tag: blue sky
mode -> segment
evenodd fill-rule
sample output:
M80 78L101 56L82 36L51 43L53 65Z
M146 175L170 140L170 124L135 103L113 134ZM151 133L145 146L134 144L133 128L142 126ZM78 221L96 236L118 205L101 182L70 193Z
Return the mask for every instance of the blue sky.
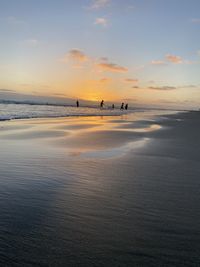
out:
M68 0L0 0L0 89L11 89L21 93L53 96L58 93L67 97L78 97L91 100L97 100L103 97L108 100L120 100L128 97L132 103L146 104L179 105L197 108L200 104L200 13L200 1L196 0L123 0L78 0L74 1Z

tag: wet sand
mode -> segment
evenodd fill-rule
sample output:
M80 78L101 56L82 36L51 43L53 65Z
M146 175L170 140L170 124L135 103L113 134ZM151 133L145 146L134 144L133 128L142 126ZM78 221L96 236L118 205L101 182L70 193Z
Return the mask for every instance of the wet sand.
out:
M200 221L200 197L199 193L200 179L200 169L199 165L200 155L199 137L200 131L200 112L193 112L165 115L156 115L146 113L132 114L119 117L87 117L48 119L40 119L5 121L0 124L0 238L0 265L5 266L190 266L200 266L200 261L199 251L200 247L199 225Z

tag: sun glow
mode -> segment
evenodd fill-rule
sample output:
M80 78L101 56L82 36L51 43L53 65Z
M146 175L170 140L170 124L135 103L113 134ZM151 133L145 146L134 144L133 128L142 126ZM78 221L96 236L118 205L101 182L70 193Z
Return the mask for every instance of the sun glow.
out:
M92 101L98 101L102 99L113 100L118 100L119 98L115 91L113 89L111 84L104 84L101 82L97 80L88 80L86 81L82 81L77 83L73 85L73 90L75 95L79 98Z

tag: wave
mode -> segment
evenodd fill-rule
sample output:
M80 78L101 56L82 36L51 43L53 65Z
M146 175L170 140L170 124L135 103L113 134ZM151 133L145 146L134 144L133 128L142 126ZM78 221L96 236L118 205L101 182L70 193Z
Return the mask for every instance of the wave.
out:
M8 100L0 99L0 104L4 104L9 105L9 104L22 105L36 105L40 106L40 105L44 106L42 105L51 106L72 106L70 107L74 106L72 104L60 103L53 103L46 101L48 102L38 101L22 100L18 101L20 100ZM87 105L84 107L94 107L94 105L88 106Z
M20 104L22 103L0 103L0 121L12 120L16 119L20 119L43 118L52 118L61 117L84 116L116 116L129 113L134 111L122 111L118 109L114 109L114 110L108 107L103 109L92 107L79 107L79 108L68 105L62 106L58 105L40 104L39 105L34 103L35 104L26 103Z

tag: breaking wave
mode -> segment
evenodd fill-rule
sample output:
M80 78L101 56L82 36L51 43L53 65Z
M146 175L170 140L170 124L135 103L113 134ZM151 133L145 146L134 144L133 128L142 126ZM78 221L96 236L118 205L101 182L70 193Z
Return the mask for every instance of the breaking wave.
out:
M69 106L65 106L46 104L36 104L31 103L27 104L11 103L0 103L0 121L10 120L17 119L42 118L68 117L69 116L116 116L132 112L130 111L122 111L118 109L111 109L108 107L103 109L92 107L78 107L80 108Z

